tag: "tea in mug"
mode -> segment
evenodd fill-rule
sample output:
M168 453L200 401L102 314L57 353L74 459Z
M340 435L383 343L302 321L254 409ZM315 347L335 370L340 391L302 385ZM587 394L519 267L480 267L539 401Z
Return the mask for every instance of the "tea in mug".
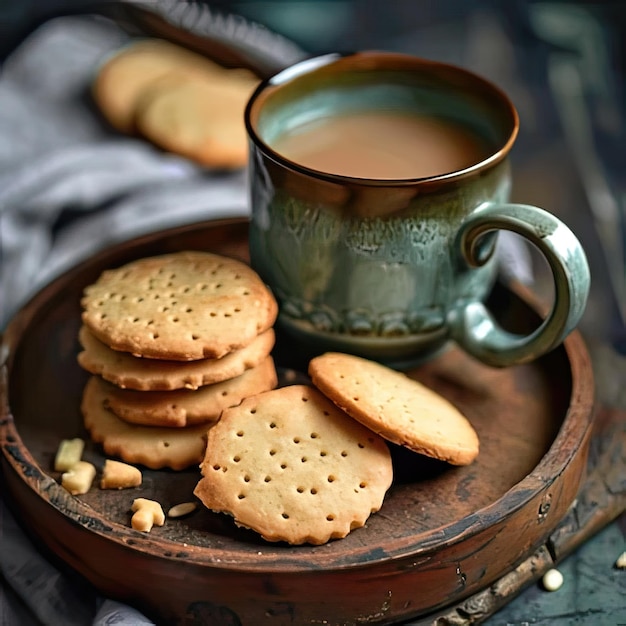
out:
M351 177L377 179L411 179L432 177L465 169L486 159L492 152L491 146L474 131L458 123L437 117L400 112L382 111L363 111L324 118L303 124L281 135L272 145L275 151L298 164L317 171Z

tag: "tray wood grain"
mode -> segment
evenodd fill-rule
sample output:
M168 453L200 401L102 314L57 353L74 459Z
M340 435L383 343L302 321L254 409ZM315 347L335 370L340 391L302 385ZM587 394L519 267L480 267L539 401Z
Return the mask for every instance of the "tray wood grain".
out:
M589 356L580 334L573 332L561 347L532 364L503 369L485 367L452 346L436 359L408 373L453 401L475 425L481 441L481 453L475 464L457 469L392 445L395 479L381 511L345 539L314 547L266 543L252 532L236 528L230 518L201 509L194 514L143 534L129 528L130 504L138 496L158 499L165 508L190 499L199 474L195 467L183 472L144 470L144 485L131 491L111 492L93 488L86 496L71 497L59 485L51 464L60 439L85 435L78 408L86 375L77 365L80 293L104 270L135 258L185 249L200 249L247 260L247 221L223 220L191 225L145 236L103 251L42 289L16 316L4 333L0 413L0 443L5 488L18 515L44 548L107 595L132 604L162 624L388 623L445 614L483 595L542 551L571 511L586 475L594 412L594 384ZM531 293L518 287L497 285L489 303L507 329L525 333L540 322ZM280 367L304 370L309 357L279 334L274 358ZM84 458L100 467L105 459L99 446L88 444ZM494 601L482 605L486 615L498 604ZM506 593L495 596L506 602Z

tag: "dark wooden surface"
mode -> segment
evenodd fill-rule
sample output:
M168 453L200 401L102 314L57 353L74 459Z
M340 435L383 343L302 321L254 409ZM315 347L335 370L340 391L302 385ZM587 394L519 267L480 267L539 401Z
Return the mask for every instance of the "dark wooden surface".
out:
M435 613L406 623L412 626L467 626L483 622L540 579L546 571L559 566L562 561L624 512L626 508L626 415L621 411L599 408L595 416L586 477L572 506L560 523L541 545L521 563L492 584L463 601Z
M61 438L85 436L78 409L85 376L76 363L80 291L104 269L137 257L186 248L205 249L247 258L246 221L236 220L183 228L142 238L107 250L44 289L7 328L5 340L7 382L3 392L4 409L0 427L5 482L18 514L48 550L93 583L104 594L129 602L165 623L195 623L218 611L243 624L289 619L299 622L332 618L333 623L385 623L422 616L441 607L484 596L492 603L479 609L486 615L508 599L507 593L488 591L506 575L508 594L520 589L530 574L538 575L543 564L536 559L552 544L565 550L576 543L572 532L559 531L565 539L554 541L554 533L571 508L584 477L593 415L593 379L588 352L577 332L562 347L531 365L502 369L488 368L454 348L410 373L456 403L476 426L482 444L479 459L467 468L452 468L393 446L395 480L381 511L370 518L366 527L322 547L293 547L262 542L253 532L235 528L230 519L204 510L144 535L129 528L129 505L135 496L155 498L166 507L190 499L199 472L144 471L144 484L131 492L106 492L95 488L80 498L69 497L56 483L51 461ZM512 290L499 285L490 302L506 327L521 331L538 324L537 314ZM285 346L279 334L276 356L278 365L302 368L295 345ZM104 458L98 446L89 444L84 457L100 467ZM597 520L590 515L576 532L590 532ZM38 380L37 394L32 393L32 379ZM340 585L341 595L329 593Z

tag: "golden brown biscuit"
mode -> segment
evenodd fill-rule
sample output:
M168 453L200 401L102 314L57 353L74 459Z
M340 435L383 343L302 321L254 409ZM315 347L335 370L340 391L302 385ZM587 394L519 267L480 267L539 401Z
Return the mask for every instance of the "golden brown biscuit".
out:
M152 469L170 468L174 470L181 470L200 463L205 453L207 425L203 424L186 428L171 428L143 426L130 424L121 420L105 408L100 386L87 384L84 390L81 407L85 426L94 442L102 444L104 451L107 455L116 456L129 464L140 464Z
M84 349L78 354L78 361L82 368L89 372L100 376L119 387L123 388L147 391L183 389L193 389L237 377L249 369L256 366L270 354L275 342L275 334L273 329L269 329L256 337L249 345L228 354L219 359L203 359L192 361L173 361L135 357L129 353L113 350L97 339L86 327L82 326L79 332L79 340Z
M246 165L248 157L248 143L244 120L245 106L258 81L192 81L177 75L168 75L146 89L137 102L136 123L138 130L148 139L165 150L184 156L204 166L219 168L238 168Z
M479 441L476 432L465 416L447 400L429 388L399 372L375 362L351 355L338 353L327 353L311 360L309 366L309 373L315 386L335 404L355 419L392 442L405 446L416 452L457 465L465 465L471 463L479 453Z
M371 513L380 509L386 492L392 481L392 464L389 450L383 439L342 412L313 387L294 385L263 393L247 399L239 406L225 410L219 422L209 431L206 455L201 465L202 477L194 492L210 510L231 514L238 525L253 529L268 541L284 541L294 544L322 544L333 538L344 538L351 530L363 526Z
M181 361L220 357L249 345L258 335L273 326L278 310L276 300L254 270L241 261L210 253L187 251L140 259L102 273L96 282L86 287L81 302L84 310L82 316L83 322L96 337L111 348L143 357Z
M224 409L238 404L245 398L275 388L278 380L272 358L268 357L258 365L246 371L236 378L201 387L195 390L151 391L150 392L122 389L95 376L86 384L99 386L104 400L104 406L124 421L136 424L179 428L197 424L217 421Z

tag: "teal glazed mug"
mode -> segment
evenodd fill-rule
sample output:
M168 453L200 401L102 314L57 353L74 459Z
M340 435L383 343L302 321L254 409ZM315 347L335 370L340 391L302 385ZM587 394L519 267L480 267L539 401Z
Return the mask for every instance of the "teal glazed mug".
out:
M395 53L363 52L350 55L333 54L306 60L284 70L260 84L247 105L245 121L250 141L250 183L251 203L250 246L251 264L274 292L280 304L279 331L312 351L344 351L394 365L426 361L451 342L486 364L502 367L531 361L559 345L580 321L588 297L590 278L585 252L570 229L548 211L529 205L509 203L511 176L508 156L518 133L519 119L513 104L498 87L462 68ZM496 242L499 230L515 231L537 247L545 257L554 276L555 296L550 312L534 332L521 337L502 328L485 304L497 275Z

